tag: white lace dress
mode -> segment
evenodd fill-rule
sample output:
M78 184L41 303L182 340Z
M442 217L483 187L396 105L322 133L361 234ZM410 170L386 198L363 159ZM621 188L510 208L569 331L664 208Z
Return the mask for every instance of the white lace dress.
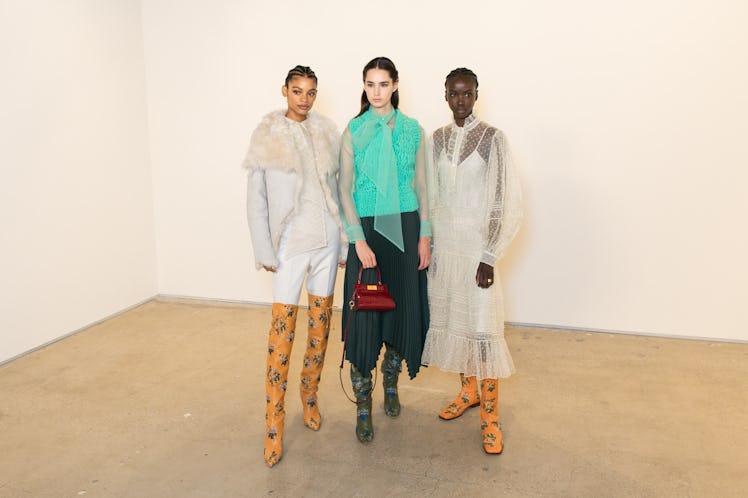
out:
M514 365L504 338L503 296L498 271L495 267L518 230L522 217L520 184L509 155L503 133L471 115L461 128L454 124L438 129L433 136L433 164L430 207L434 248L428 274L429 286L430 325L421 363L436 366L443 370L483 378L504 378L514 373ZM480 261L494 266L494 284L487 289L479 288L476 282L476 274Z

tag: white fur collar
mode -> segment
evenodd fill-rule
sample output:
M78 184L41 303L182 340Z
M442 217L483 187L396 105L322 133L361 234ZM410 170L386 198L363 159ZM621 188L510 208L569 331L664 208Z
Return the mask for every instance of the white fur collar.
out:
M310 113L304 123L311 136L314 151L298 151L296 147L289 145L294 143L290 128L291 124L285 116L286 110L278 110L265 115L253 133L248 151L243 166L250 171L257 169L272 169L301 172L302 166L300 154L313 154L316 158L316 168L321 177L336 173L338 169L338 156L340 135L334 123L329 119L315 113Z

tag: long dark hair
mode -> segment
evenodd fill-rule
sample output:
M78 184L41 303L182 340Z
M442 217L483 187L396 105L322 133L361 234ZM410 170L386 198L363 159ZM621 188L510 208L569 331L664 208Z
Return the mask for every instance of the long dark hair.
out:
M365 83L367 72L372 69L380 69L388 72L393 82L397 82L399 78L397 69L394 63L388 57L376 57L364 66L363 73L363 80ZM370 106L365 90L363 90L361 98L361 108L356 117L360 116L368 110ZM399 90L395 90L391 97L391 103L394 109L398 109L399 99Z

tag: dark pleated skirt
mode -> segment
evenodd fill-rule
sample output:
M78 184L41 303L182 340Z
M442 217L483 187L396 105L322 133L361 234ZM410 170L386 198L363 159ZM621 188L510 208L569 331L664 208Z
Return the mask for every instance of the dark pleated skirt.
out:
M383 343L387 343L401 354L405 360L410 378L414 378L420 369L422 352L429 323L429 312L427 292L427 270L418 271L418 246L420 223L418 212L401 213L404 246L405 252L401 251L374 229L374 217L365 217L360 220L367 242L374 252L382 277L382 282L386 284L396 304L395 310L388 312L369 312L351 311L348 305L361 265L353 244L349 246L344 283L344 302L342 320L344 337L349 314L347 337L345 348L346 357L361 372L365 374L375 368ZM366 269L362 276L362 283L376 283L377 278L376 269Z

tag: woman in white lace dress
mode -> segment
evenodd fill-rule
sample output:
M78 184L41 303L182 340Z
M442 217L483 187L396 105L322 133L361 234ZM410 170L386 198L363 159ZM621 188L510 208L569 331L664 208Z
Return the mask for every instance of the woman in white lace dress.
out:
M521 193L518 178L509 156L505 136L501 131L476 118L471 111L478 96L477 76L467 68L457 68L448 75L445 82L445 98L455 118L452 123L435 131L433 135L433 179L432 198L430 202L434 247L429 273L429 299L431 320L421 363L460 374L462 387L457 397L445 407L439 415L442 419L449 420L461 416L467 408L480 405L483 445L485 452L496 454L503 450L503 439L498 420L498 379L510 376L515 369L504 336L503 301L499 276L495 268L521 224Z

